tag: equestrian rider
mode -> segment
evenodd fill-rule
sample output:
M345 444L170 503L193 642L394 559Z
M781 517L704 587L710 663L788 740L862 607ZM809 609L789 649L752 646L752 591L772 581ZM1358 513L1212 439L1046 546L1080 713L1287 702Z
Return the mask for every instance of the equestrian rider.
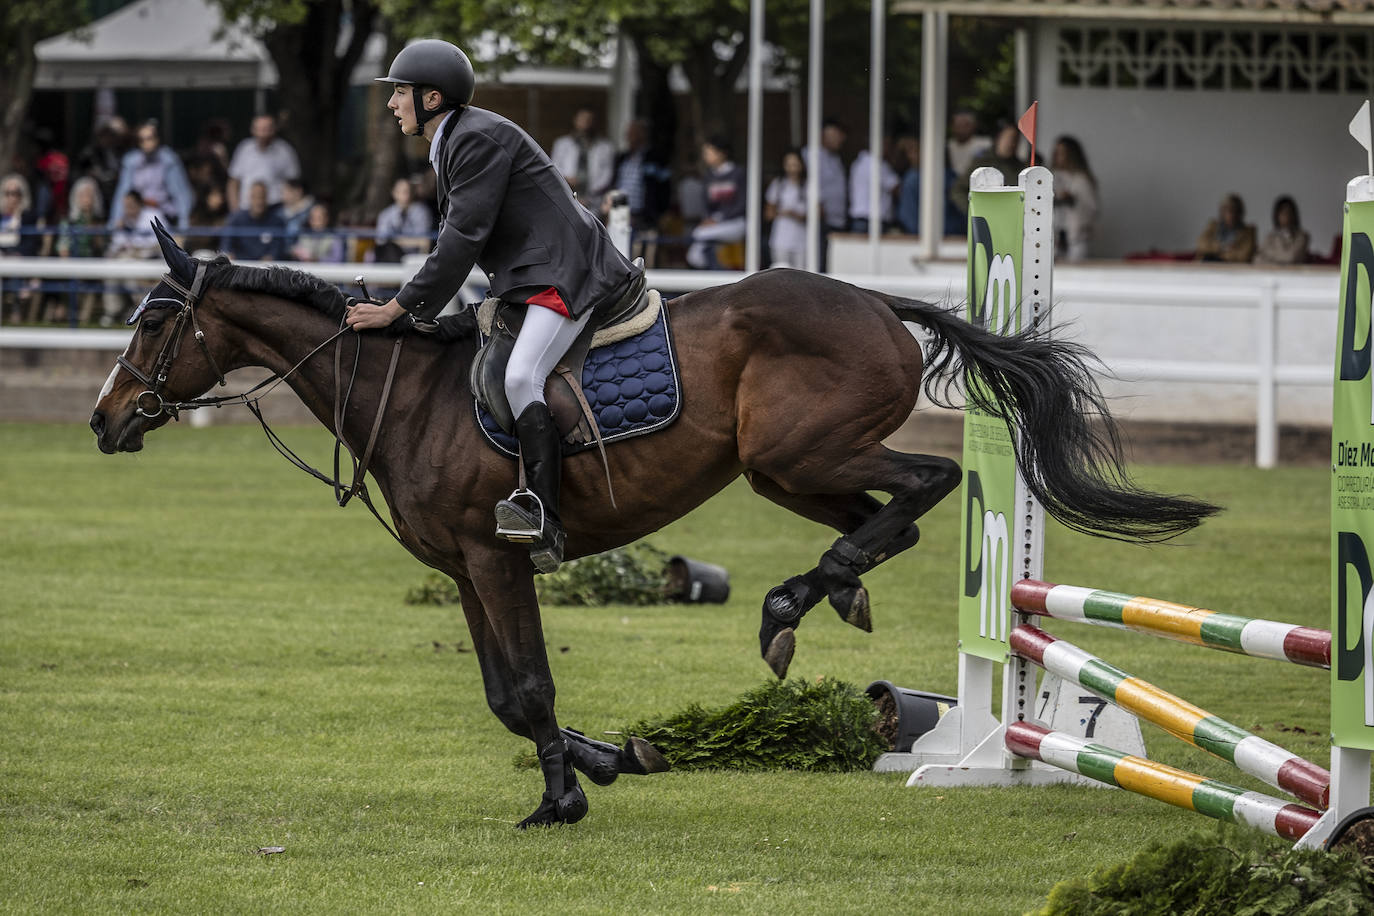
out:
M496 505L497 536L531 545L531 557L541 572L552 572L562 560L564 533L557 510L561 465L560 437L544 399L545 380L589 320L595 307L626 292L638 272L614 246L600 221L575 199L565 179L534 140L511 120L471 105L475 79L469 59L457 46L434 38L411 43L396 56L384 81L394 85L388 105L405 135L426 137L430 144L429 159L436 172L441 222L435 247L416 275L386 304L357 303L346 319L355 330L384 328L396 320L432 321L459 289L475 263L486 272L493 297L529 306L509 360L504 385L514 420L527 485Z

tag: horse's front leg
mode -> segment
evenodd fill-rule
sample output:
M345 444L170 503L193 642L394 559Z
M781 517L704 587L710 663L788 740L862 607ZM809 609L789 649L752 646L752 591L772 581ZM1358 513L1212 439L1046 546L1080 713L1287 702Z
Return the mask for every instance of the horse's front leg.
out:
M480 641L493 642L497 655L482 663L489 704L509 729L534 741L546 787L537 809L517 826L521 828L577 822L587 813L589 803L575 776L573 754L556 721L554 709L555 689L547 654L533 580L533 570L526 552L485 545L467 553L471 588L484 613L486 627ZM464 607L476 645L480 640L465 598Z

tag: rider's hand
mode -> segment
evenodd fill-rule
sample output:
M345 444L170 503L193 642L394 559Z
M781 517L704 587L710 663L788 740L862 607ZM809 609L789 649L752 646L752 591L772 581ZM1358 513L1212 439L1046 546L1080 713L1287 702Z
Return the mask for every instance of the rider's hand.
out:
M349 307L345 322L356 331L379 329L389 326L397 319L407 314L394 298L382 306L361 302Z

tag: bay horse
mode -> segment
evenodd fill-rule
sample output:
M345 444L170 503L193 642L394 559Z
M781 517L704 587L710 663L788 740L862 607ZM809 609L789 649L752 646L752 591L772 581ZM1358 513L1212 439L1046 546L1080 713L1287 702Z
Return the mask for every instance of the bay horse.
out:
M765 599L760 638L762 654L779 677L785 674L802 616L825 597L849 624L871 628L861 574L918 542L917 520L960 483L961 468L950 458L893 451L882 442L909 418L929 364L926 392L942 404L957 386L974 407L999 415L1020 434L1016 458L1046 510L1073 529L1120 539L1156 541L1190 530L1217 507L1138 489L1124 473L1119 442L1093 378L1091 354L1076 345L1026 332L1003 337L964 320L954 308L899 298L805 271L771 270L673 299L669 308L681 374L683 406L678 420L660 432L611 445L606 452L617 500L611 504L597 453L574 454L565 461L562 503L569 560L627 544L683 516L742 474L762 497L841 533L814 568L773 588ZM444 344L412 332L397 363L393 338L384 332L355 333L341 325L348 300L336 286L300 271L193 259L158 227L167 273L145 298L134 334L99 396L90 423L102 453L139 451L145 438L231 370L258 366L284 378L313 414L356 454L369 439L370 467L401 543L414 557L454 579L480 666L487 703L507 729L535 743L545 784L539 805L519 826L573 823L588 811L576 771L603 786L623 773L647 773L667 768L651 745L634 738L622 749L559 726L529 552L493 536L492 506L512 489L516 463L483 443L473 412L467 371L476 351L472 340ZM336 423L341 383L337 366L356 363L349 398ZM913 322L930 332L925 350L903 322ZM961 386L965 373L975 370L983 386ZM891 495L884 504L870 490Z

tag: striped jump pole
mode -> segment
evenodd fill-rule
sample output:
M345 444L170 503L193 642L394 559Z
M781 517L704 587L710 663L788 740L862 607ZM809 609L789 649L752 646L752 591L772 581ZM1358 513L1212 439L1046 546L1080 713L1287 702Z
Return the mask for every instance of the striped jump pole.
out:
M1010 601L1022 613L1125 629L1230 652L1324 669L1330 669L1331 632L1263 619L1255 619L1157 600L1074 586L1060 585L1028 579L1013 584Z
M1315 807L1325 809L1329 801L1331 773L1286 750L1119 669L1081 649L1034 626L1024 625L1013 628L1009 641L1011 651L1067 681L1083 687L1140 718L1153 723L1177 737L1237 766L1240 770L1286 792Z
M1143 758L1129 755L1027 722L1017 722L1006 726L1005 747L1018 756L1038 761L1214 818L1248 825L1288 840L1298 840L1315 825L1321 815L1317 811L1258 793L1248 791Z

